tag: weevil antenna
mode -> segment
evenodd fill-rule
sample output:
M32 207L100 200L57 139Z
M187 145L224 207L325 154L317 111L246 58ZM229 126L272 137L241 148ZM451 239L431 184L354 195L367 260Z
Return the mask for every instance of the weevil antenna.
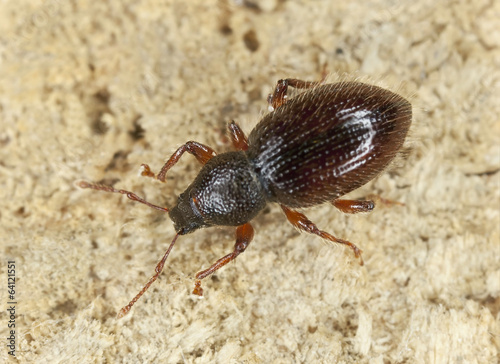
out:
M118 193L126 195L131 200L139 202L146 205L150 207L167 213L170 211L168 208L159 206L151 203L138 196L133 192L121 189L116 189L110 186L98 184L90 183L85 181L81 181L77 183L78 187L82 188L86 188L103 191L105 192Z
M125 306L118 312L117 317L118 319L123 317L129 312L132 307L138 300L149 288L157 279L161 273L164 267L165 262L177 239L180 234L181 233L177 233L170 244L162 259L157 265L155 269L155 273L150 279L139 293L130 301L128 305Z

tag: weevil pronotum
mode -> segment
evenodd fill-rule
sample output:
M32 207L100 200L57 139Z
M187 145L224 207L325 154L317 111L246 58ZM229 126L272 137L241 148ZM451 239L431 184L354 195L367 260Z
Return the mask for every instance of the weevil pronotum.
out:
M251 132L248 138L234 121L229 124L230 137L236 150L217 155L212 148L197 142L189 141L177 149L156 176L145 163L142 174L165 182L166 174L185 152L192 154L203 166L197 177L179 197L176 205L172 208L161 207L148 202L132 192L98 184L79 182L79 187L124 194L130 199L168 213L174 224L176 234L163 257L156 267L155 273L140 292L117 315L122 318L158 277L178 237L202 228L213 226L236 226L236 242L233 251L196 275L194 294L202 295L201 280L233 260L247 248L255 233L250 221L269 203L279 203L290 224L301 230L349 247L362 264L361 250L351 242L337 238L319 228L297 209L330 202L344 213L369 212L375 207L373 201L339 199L344 195L367 183L383 171L401 148L411 124L412 116L411 104L404 98L383 88L358 82L343 82L328 84L290 79L279 80L274 91L268 98L271 112L266 115ZM307 90L295 97L287 99L288 86Z

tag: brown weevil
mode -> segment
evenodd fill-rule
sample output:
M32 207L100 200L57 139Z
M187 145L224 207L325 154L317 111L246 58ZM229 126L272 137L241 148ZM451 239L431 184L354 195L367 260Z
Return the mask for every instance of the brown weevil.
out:
M179 235L185 235L198 229L213 226L236 226L236 241L233 252L221 258L207 269L197 273L193 294L202 295L201 280L233 260L247 248L253 237L254 230L250 222L268 203L278 203L291 224L300 230L317 235L324 239L350 247L362 266L361 250L349 241L339 239L320 229L303 214L295 210L329 202L345 213L369 212L375 207L373 201L344 200L339 198L365 184L382 172L394 158L402 146L411 124L412 114L411 104L404 98L383 88L358 82L343 82L328 84L291 79L279 80L274 92L268 99L271 111L260 121L247 138L235 121L229 124L230 137L236 150L217 155L211 147L191 141L179 147L156 176L146 164L141 174L165 182L166 174L186 151L204 165L197 177L179 197L176 206L170 209L151 204L130 191L116 189L109 186L80 182L80 187L124 194L130 199L168 213L174 224L176 235L155 270L155 274L129 304L120 310L117 317L123 317L158 277ZM295 97L287 99L288 86L307 90Z

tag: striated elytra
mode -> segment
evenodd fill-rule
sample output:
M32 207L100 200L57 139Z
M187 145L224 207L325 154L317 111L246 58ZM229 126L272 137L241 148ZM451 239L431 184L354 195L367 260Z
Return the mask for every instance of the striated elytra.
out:
M234 121L229 124L230 137L236 150L217 155L209 146L191 141L178 148L156 176L146 164L141 175L157 178L164 183L167 171L178 161L184 152L194 155L203 167L194 181L179 197L176 206L170 209L149 203L132 192L102 185L80 182L79 187L125 194L131 199L168 213L174 224L176 235L156 269L156 273L134 299L118 313L119 318L124 316L161 273L165 262L178 236L209 226L236 226L236 242L233 252L223 257L207 269L196 274L194 294L202 295L201 280L233 260L247 248L255 233L250 222L268 203L279 203L290 223L300 230L315 234L327 240L349 246L362 265L361 250L348 241L337 238L321 230L303 214L295 210L329 202L342 211L348 213L367 212L374 208L374 202L339 199L344 195L367 183L383 171L397 154L404 142L412 121L412 105L401 96L383 88L358 82L343 82L327 84L290 79L279 80L274 92L268 99L271 111L260 121L247 138ZM307 90L293 98L287 99L288 86Z

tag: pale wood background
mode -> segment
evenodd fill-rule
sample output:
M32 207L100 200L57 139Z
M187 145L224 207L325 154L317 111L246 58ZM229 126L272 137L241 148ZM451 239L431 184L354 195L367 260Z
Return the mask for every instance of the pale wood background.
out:
M297 363L492 363L498 361L500 292L500 97L500 2L481 1L211 1L81 1L51 0L0 3L0 228L3 278L7 259L17 261L17 359L21 362ZM406 203L405 207L380 207L370 214L346 216L327 204L306 212L323 229L354 242L364 250L365 267L358 266L349 250L325 245L317 238L295 232L277 206L271 206L255 220L256 238L243 255L204 284L205 297L201 300L191 295L194 273L233 249L234 229L207 229L180 238L161 277L125 319L115 320L116 311L133 297L150 276L175 232L167 217L121 196L76 189L74 182L80 179L108 182L132 190L158 204L171 205L196 174L200 165L188 155L170 172L167 185L138 176L140 163L149 163L156 171L178 145L193 139L222 151L230 149L224 127L233 118L248 133L266 111L266 97L279 77L319 78L324 64L333 76L360 78L390 88L410 97L414 106L414 124L404 157L394 168L352 196L374 193ZM0 338L7 337L6 311L1 312ZM2 279L1 300L6 303L6 279ZM0 359L10 360L3 344Z

